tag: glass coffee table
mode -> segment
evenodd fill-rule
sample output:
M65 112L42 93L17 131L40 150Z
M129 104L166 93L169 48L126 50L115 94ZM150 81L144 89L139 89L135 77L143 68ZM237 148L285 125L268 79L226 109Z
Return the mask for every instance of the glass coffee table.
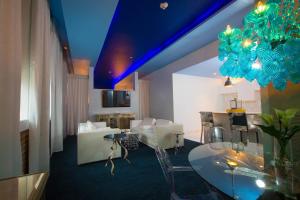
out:
M125 133L127 137L125 138L121 141L124 147L128 150L137 150L139 147L139 134L135 132L131 132L131 130L129 129L126 129L122 130L122 133Z

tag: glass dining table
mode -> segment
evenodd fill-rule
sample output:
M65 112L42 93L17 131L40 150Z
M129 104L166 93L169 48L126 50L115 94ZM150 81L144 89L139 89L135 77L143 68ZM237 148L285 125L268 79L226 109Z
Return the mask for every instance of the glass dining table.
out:
M276 168L269 165L265 165L263 155L263 146L255 143L249 143L245 145L242 143L218 142L198 146L189 153L188 159L192 167L203 179L222 192L235 199L247 200L262 199L271 199L276 196L276 197L288 199L298 199L300 192L300 178L293 173L289 173L288 177L284 178L278 175Z

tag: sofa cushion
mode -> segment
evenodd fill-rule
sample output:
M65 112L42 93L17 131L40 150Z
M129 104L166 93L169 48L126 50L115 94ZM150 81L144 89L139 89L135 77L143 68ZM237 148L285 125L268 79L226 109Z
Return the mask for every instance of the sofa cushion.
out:
M154 127L151 125L144 125L140 127L144 130L152 129Z
M153 118L144 118L146 119L142 119L144 120L142 121L140 126L150 126L154 125L156 120Z
M87 121L86 123L87 127L87 129L91 130L95 130L97 128L91 121Z
M106 126L106 122L93 122L93 124L97 129L100 128L105 128Z
M157 119L156 122L156 126L166 126L172 124L172 121L167 120L163 119Z

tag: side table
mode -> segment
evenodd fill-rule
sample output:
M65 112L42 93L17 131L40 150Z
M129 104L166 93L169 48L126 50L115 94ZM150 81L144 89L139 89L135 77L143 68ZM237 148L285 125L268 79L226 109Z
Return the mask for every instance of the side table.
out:
M183 135L185 133L181 132L177 132L173 133L176 135L176 144L174 148L175 148L174 154L176 155L178 152L180 147L179 142L179 136Z

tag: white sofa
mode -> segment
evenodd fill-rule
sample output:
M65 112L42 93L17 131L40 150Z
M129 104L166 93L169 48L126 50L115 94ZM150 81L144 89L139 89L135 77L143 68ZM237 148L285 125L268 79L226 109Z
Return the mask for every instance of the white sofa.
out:
M80 123L78 128L77 145L77 161L78 165L91 162L106 160L111 152L111 148L113 141L105 139L104 138L105 135L113 133L119 133L122 131L119 129L111 129L110 127L106 127L106 122L96 122L92 123L88 121L87 123ZM117 158L121 157L121 149L119 145L114 154L113 158Z
M160 119L148 118L143 119L145 120L131 120L130 124L131 130L132 132L140 134L139 135L139 141L147 145L152 148L156 148L154 147L159 146L162 148L166 149L173 148L177 145L176 142L176 133L182 133L182 135L179 135L178 140L179 138L178 146L184 146L183 127L181 124L177 124L172 122L168 120Z

